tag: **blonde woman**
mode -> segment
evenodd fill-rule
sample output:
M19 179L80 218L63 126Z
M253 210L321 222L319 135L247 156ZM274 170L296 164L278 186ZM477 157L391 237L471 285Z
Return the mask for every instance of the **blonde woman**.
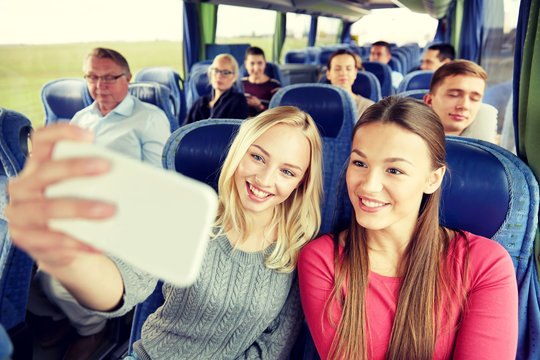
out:
M208 77L212 90L211 94L199 97L193 104L189 110L185 123L192 123L201 120L211 118L221 118L244 119L248 117L248 106L244 94L235 91L233 86L238 79L239 67L235 58L229 54L220 54L215 57L211 65L208 69Z
M320 223L319 209L322 184L321 161L321 143L317 128L310 116L294 107L277 107L245 121L241 126L224 163L219 182L219 206L214 233L209 244L198 280L189 288L177 288L165 282L163 289L165 302L143 325L141 340L135 343L131 359L286 359L303 321L295 270L299 251L305 243L317 234ZM154 289L157 279L134 269L118 259L108 257L65 235L49 230L45 224L52 218L104 218L114 214L114 208L99 202L64 199L45 199L42 192L49 184L69 178L106 172L108 165L97 159L78 159L67 162L50 160L50 150L59 139L86 140L92 138L85 132L67 124L38 130L34 137L34 152L21 175L9 184L11 200L7 211L14 242L30 254L42 268L60 281L82 305L108 317L120 316L145 299ZM27 211L39 208L47 211Z

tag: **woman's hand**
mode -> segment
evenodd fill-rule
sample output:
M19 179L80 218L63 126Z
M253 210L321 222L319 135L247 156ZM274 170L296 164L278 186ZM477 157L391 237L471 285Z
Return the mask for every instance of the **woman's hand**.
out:
M246 97L246 100L249 106L252 107L262 110L263 108L263 106L260 100L255 96L251 95L252 96Z
M13 243L28 253L44 271L53 273L58 269L68 266L81 254L98 252L91 247L64 234L50 229L47 222L51 219L66 219L70 218L103 219L112 216L115 212L115 205L95 201L66 198L49 199L44 196L45 190L49 185L78 176L94 176L108 172L110 165L106 160L91 158L75 158L59 160L52 160L51 156L55 143L61 140L69 140L87 142L91 142L94 137L92 133L68 124L59 124L46 127L35 131L32 137L32 156L28 158L23 171L8 183L9 204L6 208L6 214L9 224L10 233Z

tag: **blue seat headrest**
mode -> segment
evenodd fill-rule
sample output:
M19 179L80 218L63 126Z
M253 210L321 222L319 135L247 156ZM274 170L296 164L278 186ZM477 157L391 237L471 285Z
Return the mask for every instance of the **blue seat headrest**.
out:
M286 105L296 106L302 110L310 114L313 118L318 127L321 136L326 137L333 138L337 136L343 125L344 113L342 96L338 91L343 89L335 88L329 84L324 87L300 87L288 89L281 99L279 106L288 106Z
M143 102L149 103L158 107L165 113L170 123L171 131L178 129L178 120L174 115L174 100L168 87L165 86L156 82L148 82L146 81L138 83L137 82L129 84L129 93Z
M46 118L44 122L49 123L59 121L68 121L79 111L91 104L93 100L90 95L85 80L77 78L67 78L52 81L44 85L41 92L41 98L44 106Z
M234 124L219 124L219 126L201 126L199 122L187 125L178 130L185 130L189 126L194 128L184 134L179 145L176 149L174 164L176 171L195 179L203 182L211 186L217 191L219 176L222 164L227 154L231 142L238 130L239 126L239 121Z
M446 144L448 171L442 185L442 194L440 211L441 221L446 227L463 229L482 236L491 237L495 234L505 219L510 205L510 193L507 174L504 167L498 159L487 151L469 144L454 141L449 137Z

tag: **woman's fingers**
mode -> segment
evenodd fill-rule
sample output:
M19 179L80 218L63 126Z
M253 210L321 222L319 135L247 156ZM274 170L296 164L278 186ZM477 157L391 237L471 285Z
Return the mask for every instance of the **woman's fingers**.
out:
M29 229L16 227L10 228L10 233L14 244L22 249L37 261L38 265L47 267L64 266L70 264L80 253L96 252L98 251L86 244L78 241L65 234L45 229Z
M36 159L38 162L44 159L50 159L55 143L61 140L69 140L87 142L92 142L94 138L94 134L87 130L82 129L76 126L65 123L61 123L41 128L33 132L31 136L32 146L32 155L28 160Z
M74 177L81 176L92 176L102 174L106 172L110 169L110 165L105 159L91 158L74 158L51 161L45 160L30 169L25 168L25 170L8 184L8 193L12 202L24 201L31 199L38 199L43 197L43 193L46 187L57 182Z

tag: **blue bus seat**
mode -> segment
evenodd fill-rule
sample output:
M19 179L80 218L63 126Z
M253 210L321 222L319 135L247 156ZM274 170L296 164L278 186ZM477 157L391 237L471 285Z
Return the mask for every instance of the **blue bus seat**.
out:
M282 78L282 87L295 84L304 83L316 83L319 79L321 71L319 65L307 64L283 64L279 66L281 72Z
M320 65L326 66L329 58L332 53L336 51L336 49L330 48L323 48L318 55L317 62Z
M171 93L167 87L156 82L150 82L147 81L143 82L130 83L128 90L130 94L142 101L156 106L164 112L170 123L171 133L179 127L178 118L173 114L174 110L174 100Z
M423 101L424 95L428 93L429 91L429 89L417 89L413 90L409 90L398 93L398 95L406 97L410 97L418 100Z
M33 262L27 254L15 247L9 238L8 231L8 224L4 215L4 210L7 203L6 185L10 177L16 176L22 169L28 155L28 140L32 129L30 120L20 113L0 107L0 158L2 165L2 172L0 176L0 324L8 331L13 342L18 350L18 356L25 358L31 354L31 343L25 319Z
M396 60L400 63L401 67L401 72L402 74L406 74L409 70L409 64L407 58L406 52L401 50L399 49L401 48L395 48L397 49L392 49L392 58L390 59L394 59Z
M32 125L29 119L21 113L0 107L0 159L2 163L1 175L6 175L10 177L16 176L22 169L29 153L29 137L32 131Z
M538 222L539 198L538 184L530 168L512 153L498 146L479 140L459 137L447 136L447 161L451 172L443 184L443 195L441 199L441 221L447 226L460 228L492 239L502 245L510 254L516 270L519 298L519 318L518 359L540 359L540 344L537 336L540 332L540 286L534 256L534 243Z
M329 84L298 84L285 87L278 91L270 102L269 108L287 105L296 106L311 115L317 125L322 138L323 152L323 183L325 196L321 210L322 219L321 234L330 231L337 196L336 189L342 164L350 153L352 128L357 119L356 106L352 97L343 89Z
M321 47L315 46L309 46L304 49L304 52L305 50L307 56L306 61L307 64L320 65L319 62L319 55L322 51Z
M284 60L285 64L308 64L308 55L306 51L298 50L289 50L285 55L285 56Z
M80 78L64 78L51 81L45 84L41 90L41 98L45 112L45 125L56 122L67 121L71 120L75 113L91 104L93 101L88 90L87 85L85 80Z
M405 75L403 79L398 88L398 93L410 90L427 89L429 91L430 87L431 78L434 72L429 70L417 70L409 73Z
M185 97L183 89L183 81L178 72L170 67L147 67L140 70L135 77L135 82L150 81L157 82L168 87L174 100L174 111L173 113L178 120L179 124L183 122L185 117L186 111Z
M264 73L271 78L272 78L278 81L282 84L283 81L281 71L278 65L272 62L267 61L266 64ZM248 73L245 67L244 63L242 63L240 67L240 78L242 78L248 76Z
M163 167L169 170L178 172L195 179L206 183L211 186L217 191L217 187L221 166L228 152L228 148L242 121L237 119L208 119L185 125L174 132L167 141L163 153ZM163 304L162 282L159 282L154 291L143 303L137 305L134 314L129 345L129 352L131 353L133 343L140 338L142 326L147 317Z
M447 135L446 147L448 170L443 181L440 205L440 222L448 227L468 231L491 239L502 245L511 256L516 272L519 300L519 318L518 359L540 359L540 346L537 336L540 332L540 285L534 257L534 241L538 226L539 194L538 184L530 168L512 153L494 144L480 140ZM334 230L341 229L350 222L351 206L347 195L343 171L343 177L339 185L339 193L343 200L335 213ZM307 344L312 340L308 337Z
M0 360L9 360L13 352L13 345L4 327L0 323Z
M392 71L389 65L378 62L367 61L362 64L365 70L370 72L374 74L378 79L380 83L381 89L381 93L382 97L385 97L391 95L393 90L392 85L392 80L391 73Z
M371 100L375 102L379 101L382 98L381 95L380 85L378 80L375 75L369 72L365 71L358 71L355 81L352 86L353 92ZM324 73L319 80L319 83L324 83L328 84L330 83Z
M400 73L403 74L403 70L402 65L398 57L391 57L388 63L392 71L395 71Z

